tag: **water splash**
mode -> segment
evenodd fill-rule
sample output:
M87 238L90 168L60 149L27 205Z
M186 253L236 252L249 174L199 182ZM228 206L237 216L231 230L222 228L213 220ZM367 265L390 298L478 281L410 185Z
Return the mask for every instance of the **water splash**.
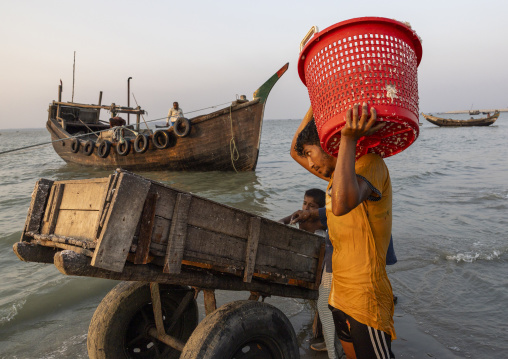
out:
M501 252L495 249L492 253L482 253L474 252L459 253L454 255L450 255L446 256L446 260L456 261L457 263L462 262L470 263L474 262L478 260L485 260L490 261L495 260L500 258Z
M15 302L9 307L0 311L0 326L10 321L16 317L16 316L26 303L26 299L22 299Z

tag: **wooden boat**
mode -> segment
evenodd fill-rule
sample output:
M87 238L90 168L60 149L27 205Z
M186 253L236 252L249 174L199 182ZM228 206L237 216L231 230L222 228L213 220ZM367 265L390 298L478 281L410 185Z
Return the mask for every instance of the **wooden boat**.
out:
M100 96L98 105L90 105L65 102L61 102L61 85L59 89L59 100L50 104L48 112L47 130L50 132L54 149L65 162L108 169L147 170L251 171L255 169L258 158L264 109L270 90L289 67L287 63L254 93L252 100L236 100L229 106L217 111L190 119L180 119L175 126L165 130L140 130L140 118L145 112L139 107L135 108L123 107L113 104L109 106L100 105ZM121 114L132 114L137 116L136 126L126 126L110 128L111 124L122 123ZM99 120L101 108L112 112L112 118L109 125Z
M309 299L317 299L325 246L322 237L178 190L123 170L118 170L108 178L60 181L40 180L36 183L21 240L12 247L17 256L24 261L54 264L63 274L104 278L126 281L116 286L103 300L92 318L88 335L89 358L119 357L119 351L139 354L144 358L179 357L180 352L187 353L206 340L215 325L209 321L220 319L220 330L235 330L239 336L250 335L244 342L266 350L289 344L293 354L282 356L253 355L244 357L299 358L296 337L289 321L281 322L281 312L263 302L249 303L270 295ZM250 292L249 301L240 301L216 309L214 289ZM195 299L199 291L203 291L206 315L213 313L199 324ZM239 343L230 343L232 352L207 358L242 358ZM242 323L254 329L246 334ZM159 355L170 350L173 356ZM291 342L281 342L281 335ZM252 306L260 309L252 313Z
M496 110L493 115L488 117L475 119L473 118L466 120L447 119L434 116L422 113L422 116L429 122L438 126L445 127L452 127L475 126L488 126L494 123L498 119L500 112Z

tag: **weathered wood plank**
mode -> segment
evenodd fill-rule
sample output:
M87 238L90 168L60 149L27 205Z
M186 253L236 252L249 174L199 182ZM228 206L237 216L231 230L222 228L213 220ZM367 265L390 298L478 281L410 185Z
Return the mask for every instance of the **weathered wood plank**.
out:
M35 244L24 242L16 242L13 246L13 250L14 252L20 260L28 262L53 263L53 258L56 251L55 249Z
M243 211L199 197L193 196L191 207L189 211L188 222L189 225L231 236L247 239L249 234L249 226L247 225L254 216ZM272 221L263 220L260 235L260 242L273 247L285 250L302 253L306 255L318 256L320 244L315 241L309 241L309 234L300 230L288 227ZM177 191L165 187L161 186L157 189L161 197L157 206L156 215L162 218L171 219Z
M55 254L54 261L56 268L64 274L71 275L104 278L116 280L145 281L179 285L192 286L209 289L213 289L243 291L255 291L267 296L272 295L286 297L308 299L317 299L318 295L318 291L300 287L277 284L259 280L253 279L251 283L244 283L243 278L199 270L183 270L179 275L171 274L166 274L161 271L159 266L150 264L142 265L135 265L130 263L126 263L122 272L114 272L99 268L90 265L90 258L69 250L64 250Z
M269 246L283 250L299 253L308 256L318 257L321 243L323 239L316 235L294 228L289 227L280 223L263 219L262 222L260 237L260 243ZM316 240L309 240L313 237Z
M217 309L215 294L215 291L211 289L204 289L203 292L204 298L205 314L208 315Z
M260 217L252 217L250 221L250 226L248 239L247 244L245 264L244 279L245 282L251 282L254 269L256 262L257 252L259 240L261 221Z
M272 278L278 277L282 278L285 284L290 279L301 280L314 283L315 279L315 275L314 271L317 264L317 259L314 259L312 263L308 263L304 266L313 269L306 271L289 269L278 266L261 265L257 262L256 264L253 277L257 276L261 277ZM221 271L229 273L236 273L243 278L244 270L244 262L228 258L218 258L212 255L206 254L199 252L185 251L184 260L191 262L207 264L218 267L222 267ZM258 247L258 258L262 255Z
M146 264L148 261L150 245L154 226L155 210L157 202L158 194L154 191L150 190L147 196L143 209L140 222L141 227L138 239L136 252L134 262L136 264Z
M171 225L171 221L167 219L160 217L156 215L154 219L154 227L153 227L151 243L161 244L164 243L164 247L166 246L169 233ZM160 254L160 255L164 256L166 251ZM159 199L156 204L158 204L162 201Z
M104 195L107 190L107 181L103 181L98 182L80 183L66 183L64 192L61 200L60 209L75 209L99 211L104 203L103 199Z
M43 231L44 234L53 234L57 221L59 213L59 209L65 186L65 184L61 183L57 183L53 185L54 192L51 203L48 203L48 207L47 207L46 211L49 211L49 214L46 225L44 226Z
M211 231L206 230L192 226L187 226L187 239L185 245L185 250L182 259L193 262L201 262L207 264L234 268L234 271L227 271L231 273L245 270L245 261L247 250L247 241L240 238L233 237ZM315 282L315 270L318 260L319 252L313 256L306 256L265 245L260 243L258 244L256 260L253 272L272 273L278 273L286 275L292 278ZM151 253L156 256L161 256L165 255L167 248L167 242L157 243L152 240ZM171 222L167 220L166 225Z
M171 219L173 215L174 209L176 202L177 196L179 192L175 190L168 187L162 186L157 184L153 184L154 190L158 193L159 197L156 208L156 216L167 219Z
M68 180L56 181L53 183L58 184L79 184L83 185L90 184L99 183L103 183L108 181L108 177L103 177L99 178L80 179L72 180Z
M79 239L88 239L92 240L95 239L95 226L99 219L99 210L93 211L72 210L60 209L53 233L56 235L71 237Z
M252 215L236 209L229 207L198 197L194 197L190 211L188 223L190 225L232 236L247 239L249 232L248 224Z
M107 179L106 190L103 194L101 200L101 204L99 212L99 219L94 227L94 239L99 238L101 229L105 219L110 203L112 195L111 190L116 183L118 176L112 174Z
M80 247L78 247L71 245L49 241L42 240L38 239L37 239L32 242L31 243L40 245L45 247L52 248L56 248L66 250L71 250L77 253L82 254L88 257L92 257L93 253L93 252L87 249Z
M176 202L168 240L167 250L165 258L164 273L170 273L175 274L180 273L181 267L181 262L184 254L184 250L187 233L187 221L192 198L191 194L179 193Z
M317 265L316 272L316 277L314 285L315 285L315 289L318 289L321 282L323 266L324 257L325 255L326 245L324 242L321 244L320 255Z
M33 239L42 241L60 243L68 244L70 245L88 249L94 249L96 242L93 240L79 239L68 237L63 236L59 236L52 234L51 235L32 233L34 232L28 232L27 235L32 237Z
M46 203L48 199L53 182L49 180L45 179L39 179L36 184L34 190L32 194L30 206L28 212L27 217L23 231L21 237L21 241L28 241L31 239L25 235L28 232L33 232L40 233L42 224L42 220L44 215L44 210L46 207Z
M174 337L167 334L164 325L161 302L160 292L158 283L151 282L150 286L152 305L156 327L149 329L149 333L152 337L156 338L170 346L180 351L184 351L183 350L185 343Z
M123 268L140 218L144 203L150 187L151 182L140 177L126 172L120 172L118 182L108 212L103 229L97 243L97 248L92 259L92 265L100 268L107 269L112 271L121 272Z

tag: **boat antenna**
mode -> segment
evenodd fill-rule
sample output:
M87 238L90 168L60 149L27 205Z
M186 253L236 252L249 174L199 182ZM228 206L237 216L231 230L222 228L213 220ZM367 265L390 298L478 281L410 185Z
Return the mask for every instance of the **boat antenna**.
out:
M130 81L132 78L133 77L128 77L127 84L127 107L131 108L130 107ZM128 113L127 116L127 124L130 125L130 113Z
M74 51L74 55L73 70L73 80L72 93L72 97L71 102L75 102L73 101L74 97L74 92L75 76L75 59L76 51Z

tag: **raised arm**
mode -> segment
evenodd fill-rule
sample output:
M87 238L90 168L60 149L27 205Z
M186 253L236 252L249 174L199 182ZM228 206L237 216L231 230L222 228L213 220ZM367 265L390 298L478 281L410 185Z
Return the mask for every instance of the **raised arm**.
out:
M305 152L303 157L296 151L295 146L296 146L298 137L300 134L313 119L313 111L311 106L308 111L304 117L301 123L296 131L291 144L290 153L291 157L304 168L313 174L320 178L328 181L330 179L318 171L318 169L311 160L312 154L316 155L318 151L322 151L320 146L319 141L316 134L316 142L311 146L311 150Z
M347 214L370 196L373 192L365 181L355 175L355 158L357 141L364 136L369 136L385 125L381 123L374 126L377 116L375 109L371 108L370 118L368 118L367 104L363 103L361 116L358 115L358 105L354 106L353 110L348 110L346 118L346 124L341 131L341 140L333 179L331 196L332 202L332 210L333 214L339 216Z
M301 123L296 131L291 144L290 153L291 157L303 167L309 171L312 172L312 171L309 167L307 159L304 157L302 157L296 152L295 147L298 136L300 133L305 127L313 118L313 112L312 107L309 107L309 109L303 119Z

